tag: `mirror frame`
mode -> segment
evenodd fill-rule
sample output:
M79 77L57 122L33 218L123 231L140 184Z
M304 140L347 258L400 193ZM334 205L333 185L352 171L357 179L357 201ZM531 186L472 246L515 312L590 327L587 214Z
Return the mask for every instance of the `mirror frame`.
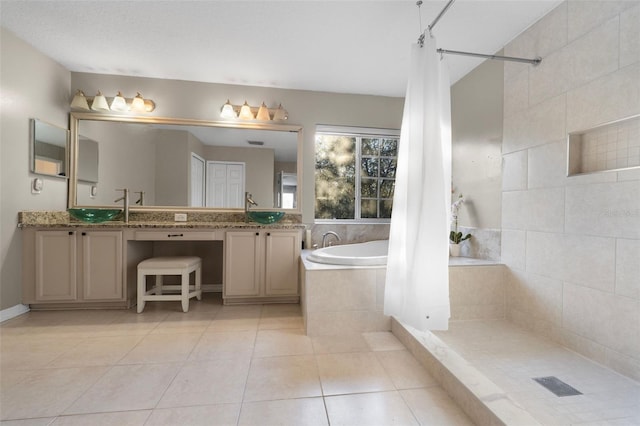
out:
M230 128L297 132L297 160L296 171L298 179L297 196L297 205L295 209L266 208L260 210L271 211L283 211L293 214L302 214L302 200L301 193L303 164L303 127L299 125L233 121L225 122L178 118L138 116L127 116L107 114L71 112L69 120L70 130L69 155L68 159L69 181L67 208L87 207L77 204L77 192L78 178L77 174L79 134L78 130L80 121L84 120L138 124L156 124ZM130 212L182 212L186 211L201 212L232 212L245 211L240 208L227 208L172 206L146 206L138 207L131 205ZM90 206L95 208L109 206Z
M61 179L69 179L70 171L70 131L64 128L36 118L30 118L29 121L29 160L30 164L29 168L29 172L37 175L51 177ZM36 130L38 123L57 129L65 133L64 160L64 169L63 171L64 175L45 173L36 170L36 150L37 134Z

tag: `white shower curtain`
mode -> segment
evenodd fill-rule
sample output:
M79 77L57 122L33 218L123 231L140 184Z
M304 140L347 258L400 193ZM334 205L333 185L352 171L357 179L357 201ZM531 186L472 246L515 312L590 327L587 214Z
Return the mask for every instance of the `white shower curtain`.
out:
M423 47L412 45L410 72L404 107L389 242L389 250L386 275L384 313L395 317L400 321L421 331L447 329L450 312L449 300L448 259L449 214L451 198L451 155L450 86L446 63L437 52L435 39L426 36Z

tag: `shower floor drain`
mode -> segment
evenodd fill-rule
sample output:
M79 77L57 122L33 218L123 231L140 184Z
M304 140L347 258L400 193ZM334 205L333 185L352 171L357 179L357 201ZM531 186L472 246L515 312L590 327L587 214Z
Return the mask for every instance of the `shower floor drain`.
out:
M533 378L533 380L552 392L557 396L561 397L568 396L582 395L583 394L571 386L554 376L550 376L546 377Z

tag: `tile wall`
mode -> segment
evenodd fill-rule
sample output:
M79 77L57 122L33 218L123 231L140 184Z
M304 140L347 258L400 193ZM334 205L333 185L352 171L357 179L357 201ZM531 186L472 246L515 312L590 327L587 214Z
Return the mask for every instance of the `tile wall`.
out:
M303 251L301 265L301 301L306 335L312 336L328 336L349 335L355 333L390 330L391 324L389 316L384 315L384 300L386 267L357 267L353 268L334 265L317 264L306 259L307 254ZM505 319L505 299L506 291L505 268L502 264L461 264L449 266L449 281L451 312L451 321Z
M384 291L386 272L386 267L361 267L355 268L316 264L306 260L304 253L301 265L301 300L306 336L342 336L357 333L379 331L390 331L390 317L384 314Z
M336 232L340 236L340 240L338 243L333 236L327 238L327 243L338 244L350 244L376 240L389 239L389 224L314 224L311 229L311 248L315 243L321 248L323 235L328 231ZM500 250L501 238L499 229L479 228L459 226L459 230L465 234L472 233L472 238L464 242L461 249L461 256L479 259L498 261L500 260ZM310 248L308 245L304 248Z
M505 62L502 206L502 261L508 268L507 315L509 319L635 379L640 379L640 201L640 169L602 172L566 177L566 133L583 130L640 113L640 1L587 1L572 0L563 3L504 48L506 56L543 57L543 62L538 67Z
M499 263L494 265L449 266L449 278L450 308L451 312L450 321L459 321L501 319L505 319L505 298L506 292L505 267Z
M499 229L479 228L459 226L458 230L465 235L469 233L473 236L462 243L461 250L461 256L477 259L496 261L500 261L501 243L501 232Z
M389 238L389 224L314 224L311 229L311 238L312 242L308 248L312 247L316 244L321 248L323 236L326 232L331 231L336 232L340 238L339 244L347 244L364 242L376 240L383 240ZM335 238L331 237L326 242L336 243Z

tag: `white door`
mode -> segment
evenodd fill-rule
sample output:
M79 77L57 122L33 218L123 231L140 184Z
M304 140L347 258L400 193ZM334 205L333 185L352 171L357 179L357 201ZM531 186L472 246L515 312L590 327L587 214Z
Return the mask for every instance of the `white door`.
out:
M245 168L244 163L236 163L212 161L207 161L206 186L206 203L207 207L229 208L244 208Z
M190 206L197 207L205 207L205 169L206 161L201 157L194 153L191 153L190 187L191 191Z
M244 208L244 190L245 186L244 181L245 178L244 173L244 164L239 163L235 164L227 164L227 207Z

